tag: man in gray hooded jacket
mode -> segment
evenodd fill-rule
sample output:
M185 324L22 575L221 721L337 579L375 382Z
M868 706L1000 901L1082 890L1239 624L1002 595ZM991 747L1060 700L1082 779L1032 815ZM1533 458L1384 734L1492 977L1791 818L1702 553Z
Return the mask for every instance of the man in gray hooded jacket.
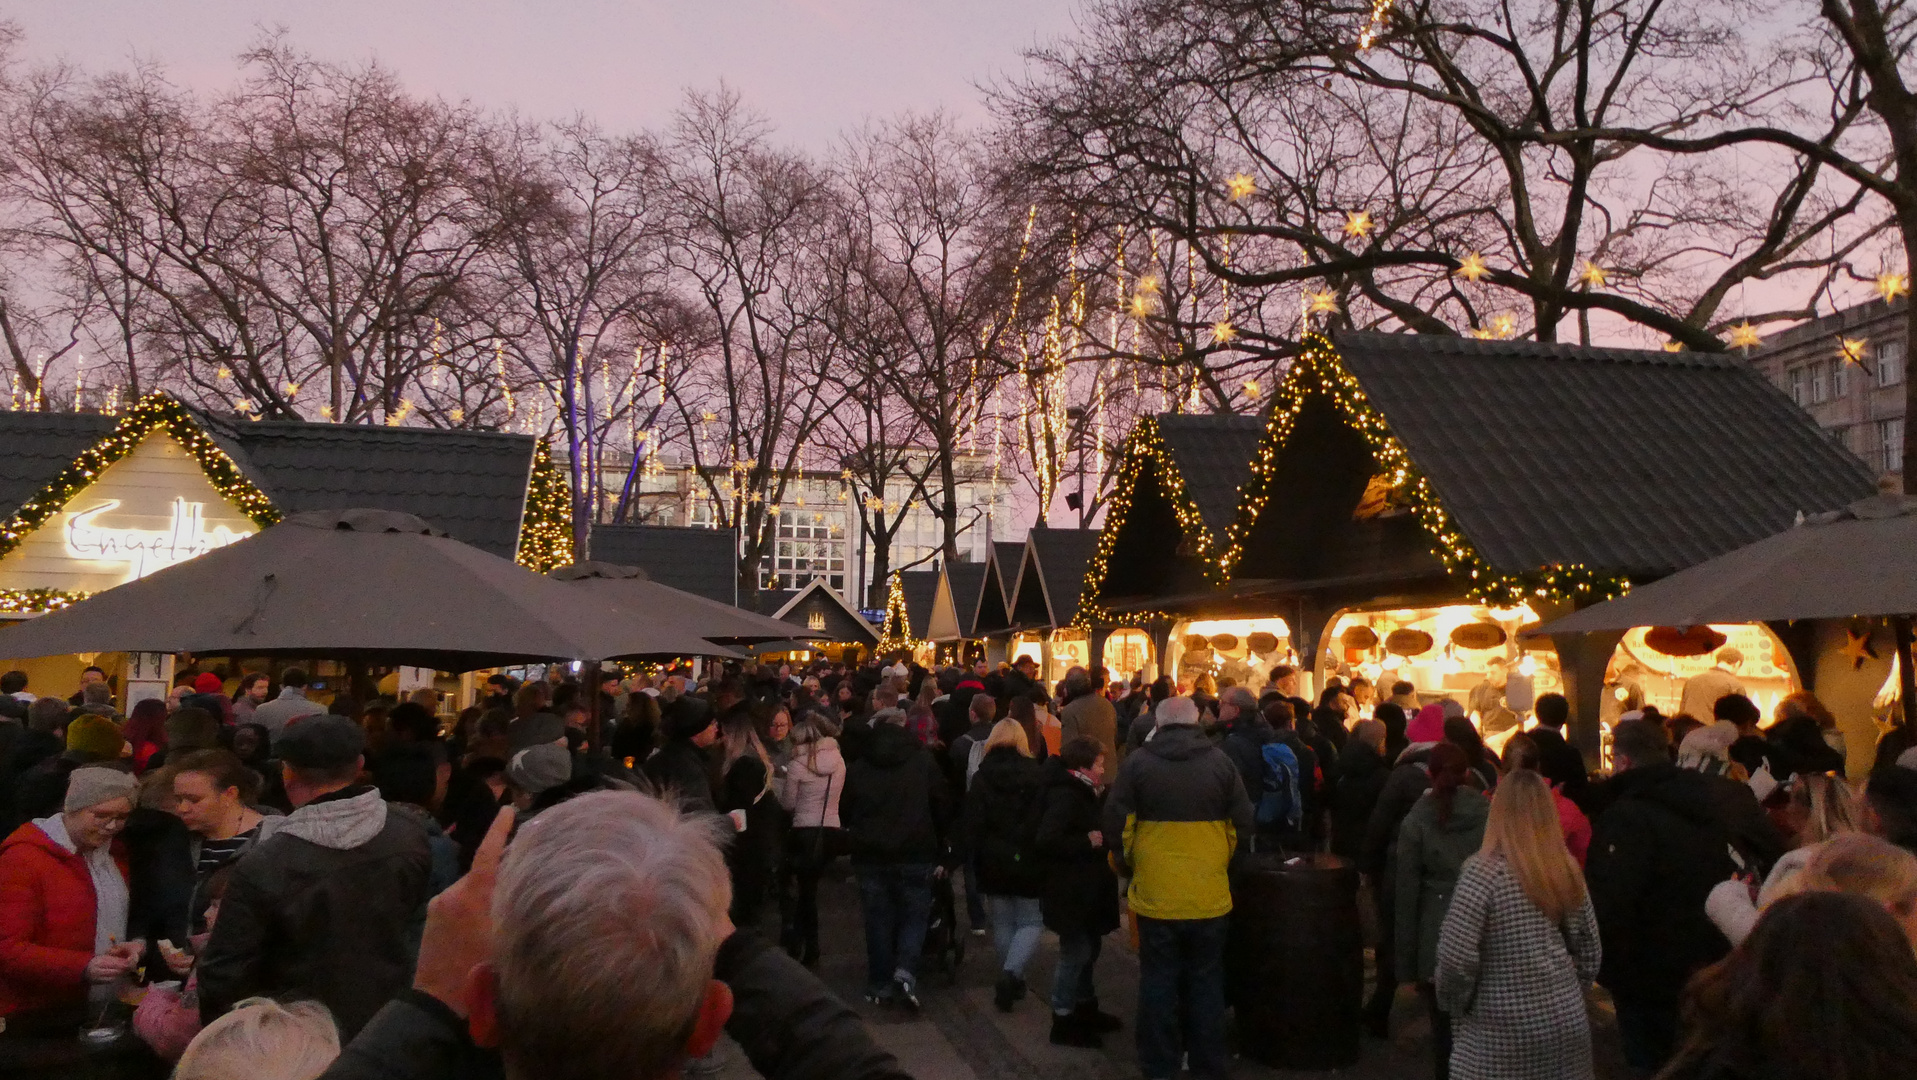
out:
M408 932L427 897L431 855L426 829L405 814L391 813L376 788L356 783L363 764L364 736L359 727L341 716L310 716L291 724L275 744L293 814L263 821L260 837L235 865L212 935L200 960L199 983L202 1021L209 1022L252 995L317 999L332 1011L343 1041L351 1038L384 1004L410 983L414 964Z

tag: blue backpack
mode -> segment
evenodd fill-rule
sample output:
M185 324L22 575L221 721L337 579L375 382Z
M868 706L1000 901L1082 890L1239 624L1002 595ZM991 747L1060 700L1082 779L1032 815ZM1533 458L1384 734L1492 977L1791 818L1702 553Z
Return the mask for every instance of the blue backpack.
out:
M1261 791L1256 810L1256 822L1261 825L1282 825L1289 830L1298 829L1302 818L1302 802L1297 759L1291 748L1274 740L1260 747L1263 763Z

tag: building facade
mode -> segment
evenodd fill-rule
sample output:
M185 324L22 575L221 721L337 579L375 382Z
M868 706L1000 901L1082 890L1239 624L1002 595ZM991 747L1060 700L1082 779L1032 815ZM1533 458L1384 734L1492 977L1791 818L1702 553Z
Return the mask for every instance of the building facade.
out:
M1902 477L1909 349L1905 324L1907 297L1890 302L1875 300L1806 322L1769 336L1760 347L1749 350L1748 359L1764 377L1785 392L1836 439L1878 473Z

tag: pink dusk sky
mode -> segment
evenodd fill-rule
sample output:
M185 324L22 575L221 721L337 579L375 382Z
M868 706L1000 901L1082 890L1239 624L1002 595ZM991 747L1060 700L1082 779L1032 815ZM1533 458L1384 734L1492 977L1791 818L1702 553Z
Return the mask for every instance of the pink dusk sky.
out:
M267 28L285 27L293 44L325 60L380 60L418 90L551 119L584 111L616 131L660 124L687 88L714 89L724 81L775 123L786 141L817 150L867 118L942 107L967 122L985 118L977 85L1022 70L1021 50L1069 33L1078 0L22 0L7 0L0 11L24 29L26 61L66 60L95 71L127 64L133 57L160 62L177 84L198 90L222 88L234 79L235 55Z

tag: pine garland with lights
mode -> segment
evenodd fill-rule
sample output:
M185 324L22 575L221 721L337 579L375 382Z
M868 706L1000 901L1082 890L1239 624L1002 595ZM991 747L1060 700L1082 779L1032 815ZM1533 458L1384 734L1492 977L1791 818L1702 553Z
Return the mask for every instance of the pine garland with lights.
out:
M1079 612L1072 625L1086 627L1118 621L1100 600L1108 562L1146 469L1154 468L1184 534L1213 584L1224 584L1229 566L1214 555L1216 540L1185 487L1183 475L1171 457L1155 417L1147 416L1138 423L1122 452L1124 459L1107 512L1106 521L1083 581ZM1127 611L1126 621L1171 617L1167 613L1152 611Z
M530 473L525 512L515 562L542 573L574 562L575 541L571 527L571 497L567 477L553 462L549 441L541 439L537 445Z
M29 589L0 589L0 614L35 614L59 610L71 606L93 594L84 592L71 592L54 588L33 588Z
M923 643L912 636L909 615L903 590L902 577L894 572L889 579L885 613L881 627L881 635L875 646L875 654L881 656L899 650L913 652Z
M262 528L279 522L280 512L203 429L186 406L162 390L147 395L122 416L113 432L86 450L68 467L0 524L0 558L11 552L30 534L44 525L83 489L97 481L108 467L126 457L149 435L162 429L193 457L215 490ZM59 590L10 590L0 596L0 610L35 611L48 608L5 608L8 598L16 602L43 592L52 600Z
M1298 415L1314 395L1324 395L1365 439L1373 454L1374 466L1390 477L1392 495L1409 505L1431 541L1434 552L1450 573L1465 583L1468 597L1498 606L1510 606L1527 599L1604 600L1623 595L1629 588L1628 579L1575 564L1546 566L1518 573L1504 573L1493 568L1457 526L1430 483L1340 360L1331 341L1322 334L1307 334L1302 352L1274 394L1270 416L1223 551L1216 560L1227 579L1235 572L1247 538L1269 498L1268 486L1280 454L1288 444Z

